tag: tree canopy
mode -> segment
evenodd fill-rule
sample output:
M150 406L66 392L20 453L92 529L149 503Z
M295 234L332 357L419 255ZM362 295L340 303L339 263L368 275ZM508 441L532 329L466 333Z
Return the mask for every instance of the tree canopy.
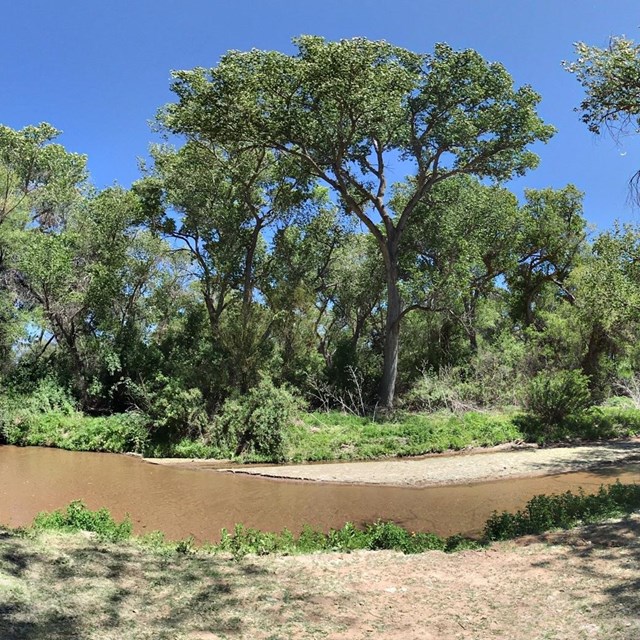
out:
M304 36L295 40L297 55L258 51L228 53L216 68L174 72L173 88L179 102L165 106L158 116L163 128L206 146L218 144L248 149L264 148L297 161L312 176L330 186L345 212L360 221L375 238L385 269L387 289L384 367L380 393L381 404L392 407L397 371L400 321L405 309L398 287L399 243L419 204L436 184L456 175L468 174L500 181L523 173L537 165L537 156L527 148L532 142L549 140L554 129L541 121L535 109L540 97L528 86L514 89L512 79L501 64L487 62L472 49L458 52L444 44L436 45L434 54L417 54L384 42L358 38L330 43L319 37ZM407 174L403 200L394 197L391 181L400 166Z
M53 389L51 403L70 396L84 411L98 415L133 410L143 415L150 435L159 445L197 438L208 447L217 438L243 451L251 439L270 438L260 427L295 405L294 394L315 409L336 407L359 414L390 409L523 406L528 388L551 389L568 381L601 402L640 372L639 227L621 224L601 233L590 232L583 210L583 194L575 187L528 189L518 198L506 183L538 165L532 145L549 140L555 130L537 115L539 97L530 86L516 87L506 68L473 52L438 44L431 53L417 53L383 42L358 38L336 42L306 35L295 40L296 53L230 51L215 67L173 72L175 101L159 109L156 125L167 140L151 148L150 161L132 187L93 188L82 156L63 149L51 124L0 130L0 392L20 395ZM639 124L636 97L638 48L629 41L617 38L606 51L579 45L579 60L567 66L588 88L583 117L594 132L612 124L630 132Z

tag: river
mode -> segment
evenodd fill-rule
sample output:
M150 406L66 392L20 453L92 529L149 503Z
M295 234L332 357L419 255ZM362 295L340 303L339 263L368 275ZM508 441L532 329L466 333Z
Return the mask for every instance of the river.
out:
M347 521L362 524L380 519L394 521L412 530L448 535L455 533L477 534L493 511L520 509L534 494L556 493L580 487L592 491L619 478L623 482L640 482L639 466L609 467L596 471L494 481L460 485L421 488L330 484L279 480L206 470L185 469L150 464L134 457L116 454L72 452L49 448L0 446L0 523L15 527L29 524L39 511L61 508L73 500L81 499L92 509L107 507L118 520L129 514L138 535L160 529L171 541L192 536L199 542L218 540L221 528L231 529L237 522L266 531L279 531L285 528L298 533L304 524L324 530L341 527Z

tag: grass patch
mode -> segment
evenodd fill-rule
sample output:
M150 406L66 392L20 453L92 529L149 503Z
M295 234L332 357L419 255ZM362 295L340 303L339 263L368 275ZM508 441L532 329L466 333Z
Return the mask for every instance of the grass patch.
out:
M95 533L100 539L115 542L130 539L132 532L132 525L128 517L121 522L116 522L107 509L103 508L96 511L89 510L81 501L72 501L65 510L56 510L52 512L40 512L33 521L32 530L36 532L51 530L69 532L78 532L83 531Z
M334 412L326 413L316 413L303 414L301 421L289 430L286 456L289 461L363 460L394 456L412 456L429 453L463 449L469 447L485 447L524 439L523 434L513 421L510 414L470 412L462 415L403 413L396 414L392 419L376 421L366 418Z
M459 536L445 538L429 533L409 531L395 523L378 521L360 529L348 522L340 529L333 529L325 534L306 526L298 537L286 530L280 533L268 533L238 525L231 534L223 529L221 543L210 548L214 551L228 552L238 559L248 554L264 555L275 554L292 554L322 552L350 552L358 550L393 550L408 554L420 553L433 550L452 552L462 549L477 548L481 546L480 542Z

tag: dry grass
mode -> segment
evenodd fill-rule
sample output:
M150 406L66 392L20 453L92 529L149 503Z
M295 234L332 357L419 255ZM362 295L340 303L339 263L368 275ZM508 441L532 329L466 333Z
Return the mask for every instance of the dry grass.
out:
M636 640L640 635L640 544L640 517L626 521L495 546L487 550L446 555L437 551L409 557L392 552L366 552L285 557L249 558L237 563L228 558L201 553L177 554L148 550L134 543L104 544L86 536L50 534L28 539L7 533L0 534L0 637L4 640L94 640L254 638L259 639L317 638L480 639L486 638Z

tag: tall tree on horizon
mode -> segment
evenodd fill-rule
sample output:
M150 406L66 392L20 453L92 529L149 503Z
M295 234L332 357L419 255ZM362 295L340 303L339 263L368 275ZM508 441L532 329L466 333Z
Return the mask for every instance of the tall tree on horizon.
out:
M532 142L549 140L555 130L542 122L535 109L540 98L528 85L515 90L511 77L501 64L487 62L474 50L455 51L446 44L437 44L432 54L418 54L385 42L356 38L332 43L315 36L304 36L293 40L299 51L294 55L256 50L246 52L230 51L215 68L174 72L172 88L179 100L162 108L158 118L166 130L201 144L223 143L254 149L265 148L277 154L294 158L308 173L331 188L345 211L359 220L374 237L384 264L387 294L383 374L379 397L382 406L392 408L394 400L401 319L408 311L398 286L401 239L415 217L418 205L437 183L462 173L499 182L535 167L539 158L527 148ZM412 189L399 211L393 208L392 182L399 173L407 171Z

